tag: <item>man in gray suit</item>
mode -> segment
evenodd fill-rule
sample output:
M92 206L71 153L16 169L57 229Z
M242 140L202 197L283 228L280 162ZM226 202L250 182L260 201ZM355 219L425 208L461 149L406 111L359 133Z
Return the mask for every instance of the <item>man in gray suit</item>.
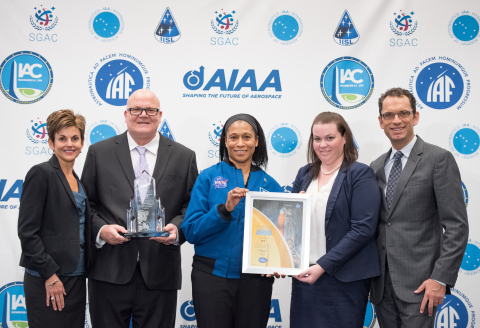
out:
M380 256L382 275L373 279L370 297L371 302L375 305L380 328L411 328L434 327L436 306L443 303L444 295L455 284L468 239L468 220L462 190L459 170L452 153L426 142L414 134L414 125L418 124L419 114L416 110L416 100L408 90L393 87L379 97L379 122L386 135L390 140L392 148L373 162L371 166L375 172L382 195L382 204L377 231L377 245Z

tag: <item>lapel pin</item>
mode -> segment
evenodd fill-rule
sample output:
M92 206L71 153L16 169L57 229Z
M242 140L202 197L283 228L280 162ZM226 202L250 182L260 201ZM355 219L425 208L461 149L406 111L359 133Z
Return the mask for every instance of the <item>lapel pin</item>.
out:
M265 177L264 180L265 184L267 181Z

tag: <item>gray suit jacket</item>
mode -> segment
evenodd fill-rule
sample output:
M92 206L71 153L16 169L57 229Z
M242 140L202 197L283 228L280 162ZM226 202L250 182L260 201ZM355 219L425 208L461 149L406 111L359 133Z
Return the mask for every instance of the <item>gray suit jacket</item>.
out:
M382 196L382 205L377 230L377 244L380 256L382 275L373 279L370 296L372 304L378 304L382 300L385 281L385 263L388 258L388 265L395 293L402 300L409 303L417 303L422 301L424 293L417 294L413 292L426 280L430 278L444 283L448 286L454 286L468 240L468 223L459 170L452 154L444 149L425 142L417 135L417 140L398 181L391 207L387 209L384 190L386 183L384 168L390 156L391 150L378 158L370 165L375 173Z

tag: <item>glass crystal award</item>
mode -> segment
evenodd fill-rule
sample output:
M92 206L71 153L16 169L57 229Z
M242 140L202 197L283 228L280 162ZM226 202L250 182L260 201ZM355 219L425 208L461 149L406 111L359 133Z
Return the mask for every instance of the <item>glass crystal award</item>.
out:
M145 170L138 178L134 180L134 189L135 187L134 197L130 199L130 208L127 209L127 233L124 234L125 238L166 237L164 236L169 236L169 232L163 231L165 224L165 208L161 205L160 197L156 198L155 179L149 175Z

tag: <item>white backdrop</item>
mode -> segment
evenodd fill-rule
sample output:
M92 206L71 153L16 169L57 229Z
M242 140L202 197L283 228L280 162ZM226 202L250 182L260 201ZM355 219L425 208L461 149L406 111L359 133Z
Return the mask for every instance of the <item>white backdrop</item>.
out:
M32 165L48 160L50 156L42 124L53 110L72 108L87 118L86 144L74 167L80 176L88 145L126 130L123 117L124 105L129 94L143 84L159 96L163 113L162 131L196 152L200 171L218 162L218 134L227 117L240 112L250 113L259 120L269 140L269 173L288 190L299 168L305 164L310 125L314 117L322 111L334 111L343 115L351 127L359 147L360 161L368 164L389 149L389 141L379 127L377 99L388 88L398 86L411 89L419 102L420 121L415 131L426 141L452 151L460 168L467 198L470 227L470 240L456 287L437 317L437 327L475 327L475 313L480 306L477 262L480 258L477 196L480 191L478 168L479 103L478 26L480 2L472 0L384 1L239 1L91 1L52 0L48 2L3 0L0 4L0 58L1 62L0 129L1 160L0 167L0 327L13 327L12 323L26 320L22 288L23 272L18 263L21 251L17 233L19 195L25 174ZM186 243L182 248L183 286L178 299L177 327L196 327L191 301L190 275L193 247ZM288 278L275 283L269 327L289 327L290 282ZM365 322L366 327L379 326L370 307ZM286 143L272 143L272 136L281 133ZM339 87L334 82L333 73L338 72ZM157 27L163 30L156 36Z

